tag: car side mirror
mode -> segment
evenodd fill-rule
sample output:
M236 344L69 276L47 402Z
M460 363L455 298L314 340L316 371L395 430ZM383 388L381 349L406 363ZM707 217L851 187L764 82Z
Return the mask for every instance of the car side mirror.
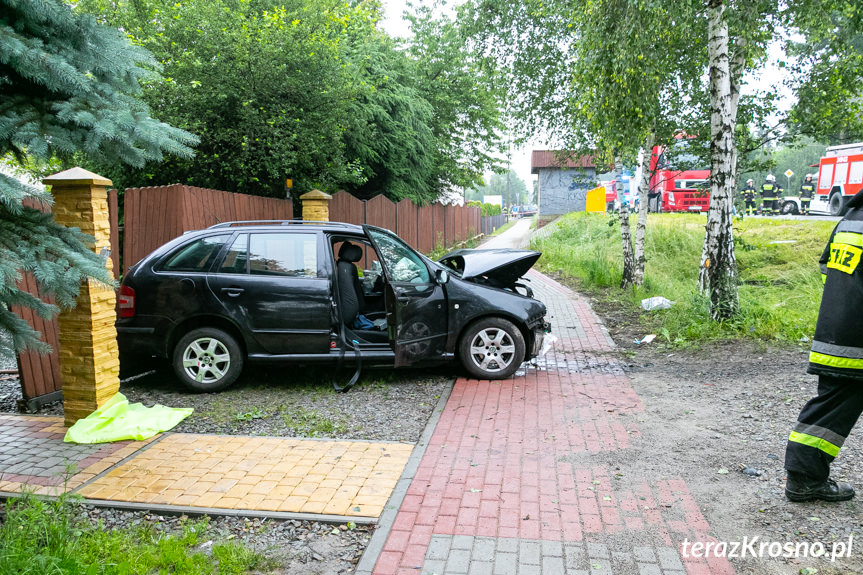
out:
M437 269L435 273L435 278L439 284L446 284L449 280L450 274L445 270L441 269Z

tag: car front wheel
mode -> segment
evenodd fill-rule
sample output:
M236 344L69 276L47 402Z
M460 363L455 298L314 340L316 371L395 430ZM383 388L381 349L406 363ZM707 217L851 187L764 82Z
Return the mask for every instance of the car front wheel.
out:
M174 350L173 363L175 374L190 389L200 392L213 392L223 390L236 381L243 369L244 358L240 346L232 336L222 330L214 328L198 328L189 332L180 339Z
M501 379L509 377L519 368L525 356L525 342L521 331L510 321L500 318L488 318L477 321L467 328L460 341L459 348L460 359L466 370L472 375L480 379Z

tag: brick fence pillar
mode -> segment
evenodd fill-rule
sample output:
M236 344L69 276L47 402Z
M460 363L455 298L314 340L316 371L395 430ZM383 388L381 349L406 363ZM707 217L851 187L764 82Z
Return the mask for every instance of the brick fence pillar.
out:
M329 210L328 206L332 196L319 190L313 190L299 197L302 202L302 216L303 220L312 221L329 221Z
M119 363L115 324L115 293L112 287L89 280L82 284L75 308L61 312L59 316L59 359L64 399L65 425L69 426L93 412L119 391ZM67 227L78 227L83 232L96 238L93 248L97 254L110 249L110 224L106 189L113 183L109 180L81 168L76 167L45 178L42 183L51 186L54 198L53 215L56 222ZM109 256L105 261L109 271L114 267Z

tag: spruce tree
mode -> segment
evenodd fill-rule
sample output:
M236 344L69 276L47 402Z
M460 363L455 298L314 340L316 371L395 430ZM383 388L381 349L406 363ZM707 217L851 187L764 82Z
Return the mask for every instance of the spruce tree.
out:
M132 45L120 31L98 24L92 16L75 14L62 0L0 0L0 158L14 157L20 163L81 158L143 166L148 160L160 161L166 154L189 157L195 137L152 118L149 109L138 99L143 79L157 80L156 62L146 50ZM55 223L51 215L23 205L28 198L50 202L50 194L0 172L0 353L28 349L48 350L36 331L8 308L13 305L29 307L45 319L53 316L60 307L73 307L83 279L112 282L101 258L90 250L94 239L75 229L67 229ZM54 296L57 305L50 305L16 287L24 272L33 272L44 296Z

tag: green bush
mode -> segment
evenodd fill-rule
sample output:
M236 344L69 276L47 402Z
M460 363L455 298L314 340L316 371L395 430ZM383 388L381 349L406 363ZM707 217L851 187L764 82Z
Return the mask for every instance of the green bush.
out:
M557 272L574 279L583 290L638 314L645 333L660 333L667 341L679 343L741 337L794 341L812 337L822 290L818 261L834 224L828 221L770 220L749 217L734 223L735 253L738 261L740 313L731 321L715 322L709 318L707 300L697 293L697 277L704 235L704 216L692 214L651 214L648 219L645 250L647 259L644 284L641 288L621 290L622 250L619 227L602 214L575 213L566 217L553 235L533 245L544 254L539 263L540 269ZM664 296L676 303L665 311L641 312L640 300L654 296ZM633 215L631 222L634 231L636 219Z

